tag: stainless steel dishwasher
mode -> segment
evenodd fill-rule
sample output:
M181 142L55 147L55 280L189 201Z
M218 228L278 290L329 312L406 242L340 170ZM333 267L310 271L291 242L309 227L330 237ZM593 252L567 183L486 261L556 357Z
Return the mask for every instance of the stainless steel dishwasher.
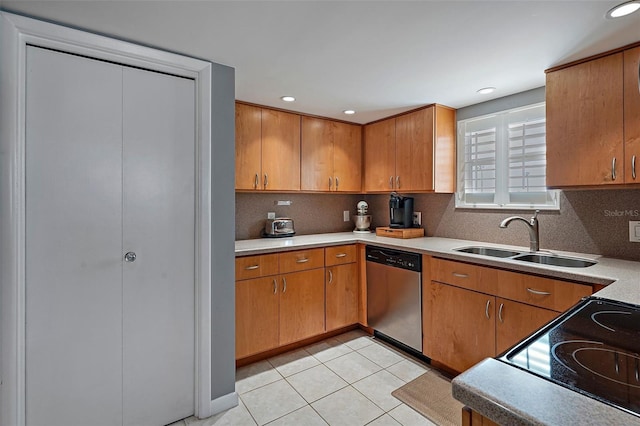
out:
M369 327L373 328L376 333L388 338L418 352L422 353L422 312L421 281L421 255L417 254L379 247L366 246L367 305L367 318Z

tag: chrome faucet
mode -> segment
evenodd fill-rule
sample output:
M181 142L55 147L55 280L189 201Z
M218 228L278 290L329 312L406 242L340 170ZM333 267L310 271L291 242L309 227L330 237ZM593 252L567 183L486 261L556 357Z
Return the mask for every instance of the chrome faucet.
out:
M518 220L523 221L527 226L529 232L530 238L530 252L537 252L539 249L539 223L537 217L539 210L535 210L534 215L528 220L524 218L517 216L512 216L505 219L500 223L500 228L507 228L507 227L511 221Z

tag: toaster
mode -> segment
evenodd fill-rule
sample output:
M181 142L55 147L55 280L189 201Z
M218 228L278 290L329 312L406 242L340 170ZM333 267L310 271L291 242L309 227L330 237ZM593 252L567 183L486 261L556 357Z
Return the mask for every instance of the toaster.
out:
M263 237L284 237L293 236L295 233L293 220L290 218L276 218L274 219L267 219L265 224L265 228L263 232Z

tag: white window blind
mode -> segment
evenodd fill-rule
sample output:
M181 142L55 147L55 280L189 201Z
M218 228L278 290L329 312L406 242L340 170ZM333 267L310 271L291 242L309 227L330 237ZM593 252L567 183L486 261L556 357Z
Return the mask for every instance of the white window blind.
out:
M458 193L456 199L456 207L473 208L488 208L559 209L557 191L546 191L546 128L545 107L543 103L460 121L458 123Z

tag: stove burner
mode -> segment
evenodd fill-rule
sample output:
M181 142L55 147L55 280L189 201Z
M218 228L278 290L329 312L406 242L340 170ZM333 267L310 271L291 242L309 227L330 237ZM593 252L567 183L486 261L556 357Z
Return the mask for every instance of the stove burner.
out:
M597 324L603 328L612 332L613 332L617 331L615 329L606 325L599 321L596 317L601 315L610 314L614 314L631 315L631 313L629 312L617 311L598 311L600 312L595 312L591 314L591 319Z
M640 417L640 306L592 297L583 301L541 330L508 352L499 359L582 394L591 397L636 416Z

